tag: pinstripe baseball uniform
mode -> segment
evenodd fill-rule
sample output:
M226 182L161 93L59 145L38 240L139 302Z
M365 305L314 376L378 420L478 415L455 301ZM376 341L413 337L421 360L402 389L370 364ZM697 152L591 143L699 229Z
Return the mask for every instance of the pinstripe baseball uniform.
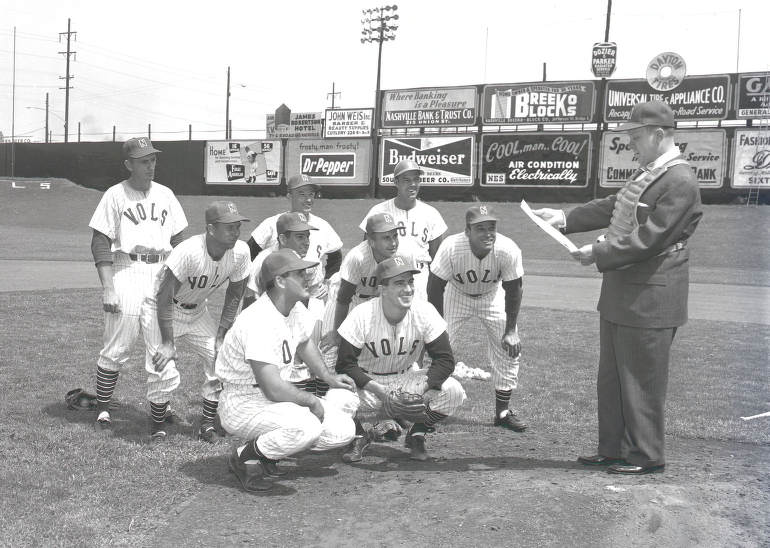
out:
M439 237L446 232L447 226L437 209L417 199L414 207L409 210L404 210L397 207L393 198L382 202L372 207L362 221L359 226L362 231L366 232L366 219L376 213L389 213L399 227L399 234L400 238L399 253L401 253L401 243L407 240L411 240L419 251L416 257L421 274L415 278L417 288L419 283L419 291L424 292L427 281L428 267L432 259L429 253L429 242Z
M338 330L339 334L354 347L361 350L358 360L358 366L375 380L389 389L401 388L407 392L422 393L421 388L425 380L426 370L412 370L412 364L420 354L424 345L435 340L446 331L446 323L428 301L414 300L404 318L396 325L391 324L384 315L381 298L377 297L354 307ZM466 399L465 391L456 379L449 377L442 384L440 394L431 400L430 406L433 411L450 416ZM379 409L383 403L372 393L360 388L361 409Z
M265 259L273 252L273 248L262 250L251 263L249 275L247 283L247 288L252 290L258 298L265 292L259 275ZM314 321L313 338L316 342L320 339L321 323L323 322L325 313L325 305L323 301L317 298L311 297L308 301L307 309ZM311 378L312 376L306 364L297 358L294 363L293 367L281 371L281 378L293 383L301 383Z
M205 233L191 237L180 244L170 253L163 268L169 269L181 284L174 297L173 318L174 344L185 342L202 359L205 378L202 389L203 399L218 401L221 384L214 374L215 342L217 327L207 308L207 299L217 289L228 281L235 282L245 279L251 262L248 245L240 240L217 261L211 258L207 250ZM162 341L158 323L156 298L164 273L161 269L156 278L153 294L145 300L142 306L141 323L146 347L147 393L148 400L155 403L167 402L172 391L179 385L180 377L175 361L171 360L161 372L156 372L153 362L153 357Z
M304 259L313 262L319 262L319 266L309 270L312 272L311 295L318 295L322 291L319 285L324 283L325 275L325 264L323 260L325 255L339 250L343 247L343 243L338 235L331 225L323 219L310 213L302 213L308 217L308 223L318 230L310 230L310 246ZM278 236L275 224L282 213L267 218L258 225L251 235L254 240L263 250L278 248Z
M120 313L105 313L104 346L100 353L98 367L108 371L118 371L126 361L140 330L140 311L142 303L152 290L155 278L172 247L170 241L172 236L177 234L187 227L187 220L179 202L170 189L153 181L146 192L133 189L126 180L109 188L102 197L89 223L89 227L106 235L112 242L114 276L113 281L120 308Z
M496 390L509 390L517 387L519 358L511 358L500 344L506 327L506 315L502 283L523 277L522 255L519 248L510 238L498 233L492 249L482 260L473 254L468 238L464 232L448 236L441 244L431 265L431 273L448 282L444 296L444 316L448 324L447 328L452 346L457 349L466 343L464 327L468 320L475 317L479 318L487 334L487 358L492 371L492 381Z
M311 315L301 303L297 303L286 318L274 305L268 294L264 294L240 314L226 336L216 360L215 373L223 382L223 390L220 396L219 413L222 425L228 432L245 440L259 438L259 448L266 457L277 460L307 449L320 451L344 446L354 438L355 428L352 418L358 408L358 398L354 392L333 388L322 401L325 415L322 424L307 408L291 403L270 401L257 385L249 360L274 364L283 377L284 371L291 368L298 345L310 338L314 325Z

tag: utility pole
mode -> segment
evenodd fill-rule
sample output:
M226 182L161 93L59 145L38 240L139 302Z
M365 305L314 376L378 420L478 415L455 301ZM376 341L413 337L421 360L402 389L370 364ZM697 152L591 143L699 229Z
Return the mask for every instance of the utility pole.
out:
M50 93L46 92L46 107L45 130L45 142L48 143L49 141L49 94Z
M225 140L230 139L230 130L229 113L230 91L230 66L228 66L227 71L227 77L226 100L226 106L225 129Z
M14 25L13 38L13 58L12 81L12 122L11 145L11 169L10 171L11 177L15 177L15 82L16 70L15 72L16 64L16 28Z
M58 53L66 55L66 75L58 78L65 80L65 87L59 89L65 89L65 113L64 136L64 143L68 142L68 131L69 109L69 99L70 81L75 76L70 74L70 56L74 54L76 59L76 52L71 51L71 40L72 36L78 33L71 31L71 19L68 17L68 27L66 32L59 33L59 40L61 43L61 37L66 34L67 44L66 52L60 52Z
M335 109L335 98L337 95L341 95L341 92L335 92L335 82L333 82L332 91L331 93L327 93L327 100L330 95L331 95L332 105L331 104L331 109Z

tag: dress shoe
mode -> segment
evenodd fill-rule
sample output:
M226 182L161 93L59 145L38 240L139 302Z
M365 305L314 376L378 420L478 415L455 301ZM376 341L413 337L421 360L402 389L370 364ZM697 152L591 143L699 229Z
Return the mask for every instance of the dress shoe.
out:
M662 472L666 465L642 466L627 464L614 464L608 467L607 472L613 474L639 475Z
M625 464L624 459L620 458L609 457L599 454L588 456L579 456L577 460L581 464L589 466L601 466L621 464Z

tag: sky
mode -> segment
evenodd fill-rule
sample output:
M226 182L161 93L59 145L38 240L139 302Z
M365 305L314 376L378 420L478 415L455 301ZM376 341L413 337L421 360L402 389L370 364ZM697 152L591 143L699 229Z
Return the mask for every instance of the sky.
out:
M81 125L81 141L111 140L113 124L119 140L146 133L151 123L153 140L186 140L190 123L194 139L224 139L227 69L231 70L230 114L234 139L264 138L265 116L284 103L294 112L320 112L331 106L334 84L336 107L374 107L378 44L361 42L362 10L391 4L346 0L325 1L311 0L196 2L172 0L88 1L66 0L0 0L0 131L44 141L45 95L49 92L50 126L55 142L63 141L65 55L66 41L58 35L67 30L67 18L77 33L72 44L70 106L70 141L76 141L78 121ZM592 43L604 41L607 0L472 0L398 0L396 40L383 43L381 89L541 81L545 62L548 81L593 79L590 63ZM617 43L617 68L612 78L643 78L648 63L660 52L673 51L685 58L688 75L770 71L770 50L766 41L770 4L765 0L613 0L609 39ZM13 98L14 26L16 30L15 102Z

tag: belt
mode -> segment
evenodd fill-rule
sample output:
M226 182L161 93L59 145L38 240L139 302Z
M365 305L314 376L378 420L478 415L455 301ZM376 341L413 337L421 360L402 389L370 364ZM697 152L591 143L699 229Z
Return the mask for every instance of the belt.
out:
M372 372L362 369L361 370L365 373L373 375L382 376L389 376L402 374L408 371L409 370L408 368L403 370L394 372L390 372L382 373Z
M686 248L686 239L675 243L663 250L658 256L662 256L671 253L680 251Z
M165 254L132 254L128 254L129 258L134 261L139 261L144 262L149 264L153 264L161 262L165 260L166 256Z
M486 293L474 294L467 294L467 293L463 295L473 298L478 298L483 296L487 294Z
M377 297L377 295L369 295L359 294L358 297L365 300Z
M196 304L192 304L182 303L177 300L178 299L173 299L173 302L179 306L180 308L188 310L192 310L196 309L198 305Z

